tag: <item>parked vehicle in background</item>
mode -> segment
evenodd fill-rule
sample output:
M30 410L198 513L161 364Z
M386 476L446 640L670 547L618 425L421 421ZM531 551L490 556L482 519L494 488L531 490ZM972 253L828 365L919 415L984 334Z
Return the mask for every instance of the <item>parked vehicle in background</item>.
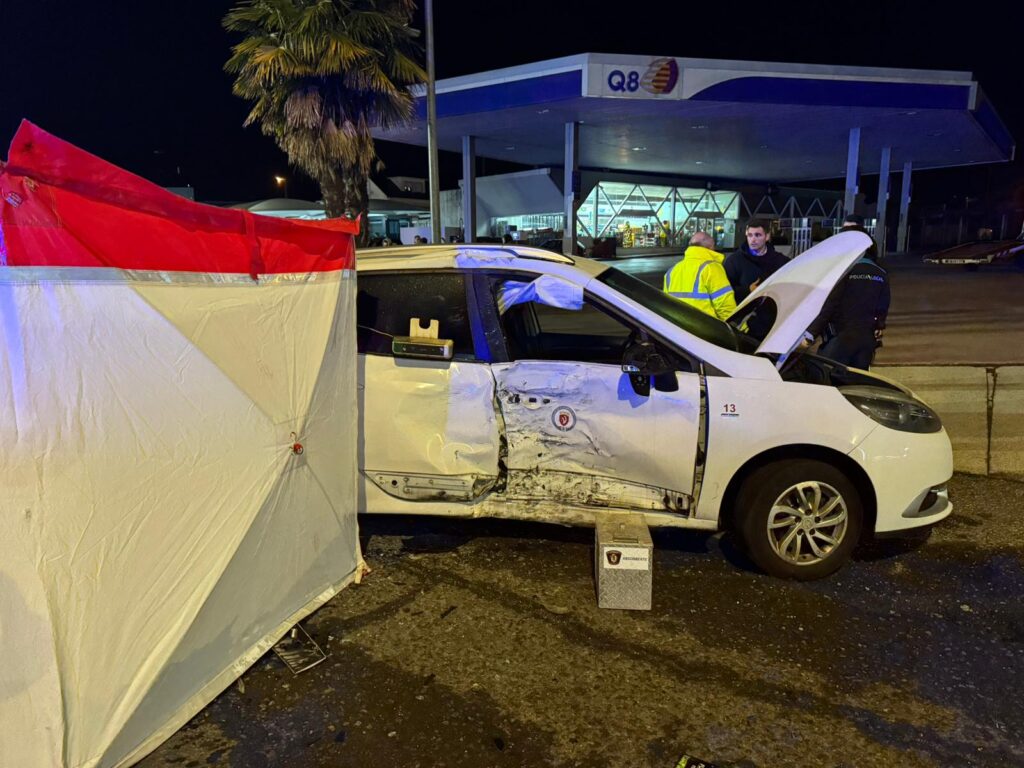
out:
M561 254L563 247L563 240L559 238L545 240L535 247L555 253ZM579 257L585 255L585 249L583 245L577 241L576 246L576 253Z
M951 266L964 266L970 268L993 264L1012 264L1024 270L1024 231L1014 240L981 240L960 245L924 256L923 261L927 263Z
M597 512L610 509L642 515L649 525L730 531L757 565L774 576L815 579L841 568L862 536L896 534L932 525L952 512L945 485L952 473L952 446L936 414L900 384L803 352L799 343L830 292L872 242L866 234L848 231L813 247L766 279L726 324L607 264L519 246L456 245L369 251L359 255L357 311L361 423L360 512L501 517L593 526ZM761 343L738 330L752 312L768 312L770 330Z

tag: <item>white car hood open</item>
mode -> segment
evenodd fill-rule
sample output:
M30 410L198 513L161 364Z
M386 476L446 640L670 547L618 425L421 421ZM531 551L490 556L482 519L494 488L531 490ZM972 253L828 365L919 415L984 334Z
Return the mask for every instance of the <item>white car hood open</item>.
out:
M756 352L787 355L799 342L809 326L820 313L829 294L835 286L873 243L872 238L863 232L850 231L839 233L803 252L768 278L739 305L733 317L744 318L745 308L762 298L771 298L777 306L776 321Z

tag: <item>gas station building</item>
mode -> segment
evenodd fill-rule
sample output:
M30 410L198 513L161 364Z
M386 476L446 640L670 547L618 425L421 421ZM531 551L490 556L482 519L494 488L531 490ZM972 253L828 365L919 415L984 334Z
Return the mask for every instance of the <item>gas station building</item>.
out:
M532 242L558 236L565 252L614 237L620 248L677 248L696 229L712 232L721 248L738 244L737 228L753 216L769 218L795 254L829 233L842 214L855 211L877 222L877 238L885 244L890 202L898 209L895 249L906 250L913 172L922 170L1011 161L1015 151L1014 140L971 73L586 53L542 62L438 81L436 91L438 147L463 154L461 188L443 193L441 217L445 234L473 232L475 237L505 234ZM417 94L417 117L409 126L374 132L379 139L427 147L425 91ZM529 169L518 173L476 178L477 157L510 161ZM860 178L878 174L877 202L867 211L858 199ZM815 191L808 183L845 178L843 191Z

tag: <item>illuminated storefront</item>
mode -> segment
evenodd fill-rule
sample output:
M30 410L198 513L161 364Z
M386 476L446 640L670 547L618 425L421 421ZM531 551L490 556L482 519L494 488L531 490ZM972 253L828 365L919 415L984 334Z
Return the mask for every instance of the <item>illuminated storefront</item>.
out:
M595 239L614 237L622 248L678 246L699 230L713 234L717 247L731 248L736 246L736 225L740 215L740 194L735 191L713 191L704 189L647 184L603 181L596 184L577 211L579 240L589 247Z
M564 217L560 211L550 213L532 214L515 216L497 217L490 220L490 235L499 237L507 233L512 235L515 241L526 243L537 244L555 238L561 238L562 234Z

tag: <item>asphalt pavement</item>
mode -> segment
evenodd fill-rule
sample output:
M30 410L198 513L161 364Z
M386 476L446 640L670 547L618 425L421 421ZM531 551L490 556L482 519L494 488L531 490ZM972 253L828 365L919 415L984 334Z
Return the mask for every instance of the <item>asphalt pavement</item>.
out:
M1005 768L1024 765L1024 604L1024 483L956 475L951 488L957 511L924 542L875 544L859 550L853 563L828 580L803 585L756 574L723 536L683 531L655 531L654 607L649 613L598 609L592 574L593 531L506 521L367 517L361 524L365 553L373 571L361 585L349 587L303 624L329 654L327 661L296 677L269 654L218 699L142 763L145 768L407 766L587 766L671 768L684 752L723 762L745 760L759 768L940 768Z

